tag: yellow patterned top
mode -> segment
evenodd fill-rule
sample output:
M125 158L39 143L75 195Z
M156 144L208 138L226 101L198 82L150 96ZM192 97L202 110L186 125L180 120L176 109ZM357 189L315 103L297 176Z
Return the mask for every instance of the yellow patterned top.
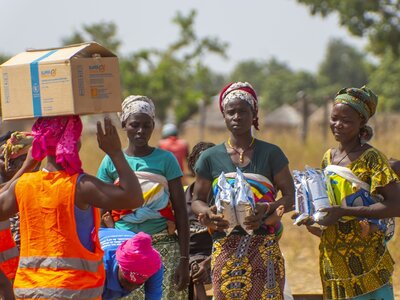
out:
M371 232L365 237L361 236L361 226L358 219L342 220L324 230L321 238L320 249L320 271L325 299L348 299L370 293L391 282L394 262L389 253L385 243L384 232L380 231ZM376 195L378 187L383 187L392 182L398 180L396 174L391 170L387 157L375 148L369 148L359 158L347 166L358 178L370 185L370 192ZM329 149L323 157L322 166L324 168L331 163L331 153Z

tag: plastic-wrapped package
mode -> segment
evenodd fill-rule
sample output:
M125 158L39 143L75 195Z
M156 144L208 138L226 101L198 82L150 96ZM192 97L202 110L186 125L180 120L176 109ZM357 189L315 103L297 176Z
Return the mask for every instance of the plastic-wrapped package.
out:
M296 211L300 213L300 216L293 222L296 224L310 216L315 222L320 222L327 213L319 211L323 208L330 207L331 205L328 197L325 176L323 170L316 169L307 167L305 171L295 171L293 172L296 191Z
M244 223L245 222L245 218L249 216L254 214L255 208L255 204L254 197L253 193L249 184L246 180L242 172L237 167L234 190L235 192L235 210L236 214L237 222L248 234L253 234L253 230L246 230Z
M223 171L218 178L218 191L215 198L215 202L217 209L217 213L223 214L225 220L229 222L229 228L225 231L229 234L237 224L236 218L235 207L235 200L234 191L230 184L227 181Z
M313 219L317 222L323 219L327 214L326 212L321 212L320 209L330 207L331 205L328 197L326 184L325 181L325 176L323 171L321 170L311 168L307 168L305 174L306 172L306 180L310 197L313 204L315 212L313 214Z
M234 187L231 186L226 179L225 174L222 172L217 181L218 189L215 199L215 203L217 208L217 212L222 214L224 219L229 222L229 227L226 231L228 235L236 226L240 225L248 234L252 234L253 230L246 230L244 224L245 218L253 214L255 210L255 205L254 196L250 186L243 174L238 168L235 180Z
M304 172L299 172L301 171L294 170L293 175L295 190L295 212L299 213L299 216L295 219L294 224L296 225L300 222L308 218L310 218L313 213L314 208L307 194L307 189Z

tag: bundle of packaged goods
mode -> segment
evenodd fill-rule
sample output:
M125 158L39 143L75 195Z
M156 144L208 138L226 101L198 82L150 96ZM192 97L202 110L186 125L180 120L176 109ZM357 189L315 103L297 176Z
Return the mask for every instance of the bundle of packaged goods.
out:
M235 180L233 187L229 184L223 172L221 174L218 179L216 196L215 201L218 213L223 214L224 219L229 222L229 227L226 231L229 235L235 227L239 225L249 234L253 234L253 230L247 230L244 225L244 222L246 217L254 214L255 210L255 205L254 196L250 186L246 180L242 172L237 168Z
M294 224L297 224L307 219L311 218L314 222L318 222L323 219L326 214L327 213L319 211L323 208L330 207L331 205L328 197L324 171L322 170L307 167L304 171L295 170L293 173L295 188L295 211L300 215L295 219Z
M31 50L18 54L7 61L0 66L0 80L2 115L3 120L25 119L39 117L69 115L77 114L81 115L98 113L119 112L121 105L121 93L119 67L117 56L107 49L95 42L91 42L58 48Z

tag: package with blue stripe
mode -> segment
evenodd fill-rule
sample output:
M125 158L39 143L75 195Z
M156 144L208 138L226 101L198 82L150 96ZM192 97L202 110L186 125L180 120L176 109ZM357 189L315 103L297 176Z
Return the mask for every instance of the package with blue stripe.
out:
M97 43L93 42L56 48L29 50L18 54L7 61L0 66L0 81L2 116L3 120L25 119L39 117L78 114L78 115L113 112L120 112L121 90L118 57L110 51Z
M328 196L325 175L323 170L308 167L303 171L299 171L297 170L293 171L293 175L295 188L295 211L300 215L295 219L294 224L297 224L309 218L316 222L322 220L327 213L319 211L323 208L330 207L331 205Z
M216 192L215 203L217 207L217 212L223 215L224 219L229 222L229 227L226 231L229 235L236 226L241 226L248 234L252 234L254 232L245 228L244 222L246 217L254 214L255 210L255 202L253 193L249 184L246 180L242 172L237 167L235 179L233 185L229 184L225 176L224 172L221 173L218 179Z

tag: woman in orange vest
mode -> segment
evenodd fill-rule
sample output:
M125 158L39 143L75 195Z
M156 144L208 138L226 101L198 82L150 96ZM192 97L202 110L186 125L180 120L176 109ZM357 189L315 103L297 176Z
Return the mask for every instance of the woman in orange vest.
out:
M19 132L8 132L0 138L0 187L10 180L21 167L26 157L27 152L32 142L32 139L29 133ZM11 281L14 280L18 265L19 255L19 251L12 235L10 228L10 223L9 219L4 221L0 221L0 270L6 279L2 279L8 281L8 293L12 294ZM7 287L4 281L2 289L6 290ZM11 296L5 296L7 300Z
M104 131L99 121L97 125L97 137L99 146L113 161L120 178L119 187L105 183L93 176L83 173L78 153L82 128L82 123L79 116L39 118L33 126L32 131L34 137L31 150L26 161L17 176L23 175L11 183L0 196L0 220L4 220L20 211L21 248L19 265L14 284L14 292L17 299L101 299L105 277L102 261L103 253L100 247L98 236L100 220L97 207L107 209L133 209L142 205L143 201L142 193L136 176L129 166L122 152L120 140L115 127L107 117L104 121ZM42 170L27 174L43 158L47 158L47 163Z

